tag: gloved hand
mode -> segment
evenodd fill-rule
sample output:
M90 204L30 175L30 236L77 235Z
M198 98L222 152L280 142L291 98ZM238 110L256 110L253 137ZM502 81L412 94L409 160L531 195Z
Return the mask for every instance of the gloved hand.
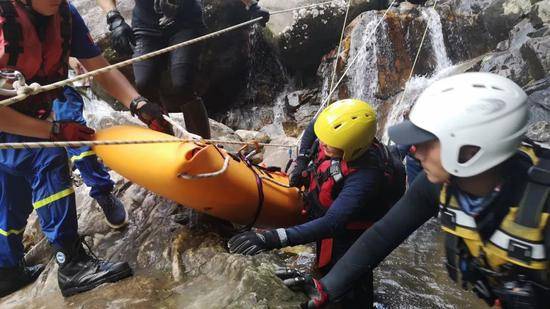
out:
M283 229L279 229L279 233L277 230L269 230L258 232L249 231L233 236L228 242L229 253L236 253L246 255L255 255L265 251L286 246L286 233ZM282 240L278 235L282 233L284 239Z
M310 161L309 157L305 155L299 155L295 161L295 166L289 176L289 186L300 188L306 184L308 177L307 169Z
M251 19L256 19L254 18L262 17L263 19L259 22L262 27L265 27L270 18L270 14L267 10L260 7L257 2L252 4L249 8L250 16L251 14Z
M125 56L131 56L133 52L132 47L136 45L134 34L132 28L127 24L122 16L118 10L111 10L107 15L107 22L109 25L109 29L111 33L111 42L112 46L118 54Z
M166 111L160 106L156 104L152 103L143 97L140 97L133 99L130 105L130 109L132 116L136 116L150 128L150 129L168 134L174 135L173 129L170 123L169 123L164 119L163 115L167 115ZM145 103L144 104L140 106L141 103Z
M54 121L51 128L50 137L50 141L88 141L93 139L94 130L88 127L72 121Z
M301 308L320 308L328 304L329 298L320 281L314 278L310 274L306 274L294 269L280 268L277 269L275 274L281 279L286 286L293 290L305 292L305 293L310 299L310 300L301 304Z

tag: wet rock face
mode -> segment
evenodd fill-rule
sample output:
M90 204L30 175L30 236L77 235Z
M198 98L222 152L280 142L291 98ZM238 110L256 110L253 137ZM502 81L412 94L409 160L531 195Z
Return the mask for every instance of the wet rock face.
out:
M529 16L531 22L536 29L541 28L546 23L550 23L550 0L545 0L534 4L531 9Z
M448 53L450 59L455 63L468 60L482 55L495 48L498 40L491 36L489 32L484 31L485 27L483 19L481 14L475 12L482 6L479 4L473 8L469 6L468 9L456 9L459 4L451 5L448 3L442 3L437 9L441 17L441 22L443 26L443 32Z
M28 260L32 263L41 261L49 264L36 283L1 300L0 307L11 306L26 308L47 306L51 308L68 306L81 307L106 307L115 303L118 308L129 308L135 306L154 306L207 308L247 308L267 306L296 307L304 297L289 291L272 273L276 265L283 265L283 261L275 255L262 255L254 257L231 255L226 252L224 231L219 228L219 222L201 218L183 207L159 197L113 173L112 178L116 183L116 192L125 205L130 217L129 227L119 231L112 230L106 224L102 213L95 201L88 196L89 189L82 185L76 188L80 235L85 236L88 242L99 257L130 262L136 276L117 283L104 285L90 292L64 299L57 288L57 266L50 257L49 246L42 246L33 250ZM35 216L30 222L27 232L28 244L41 242L42 234L36 232L38 224Z
M397 8L390 10L384 20L380 22L384 12L369 11L360 15L347 27L342 50L336 59L337 63L336 80L344 73L347 68L351 67L343 82L336 91L332 99L352 97L361 98L375 104L400 92L408 79L427 24L429 19L434 24L430 27L441 27L437 13L431 8L420 9L415 6L402 4ZM420 52L415 69L415 74L422 75L431 75L439 64L435 49L437 43L443 39L428 35ZM329 89L336 51L336 49L324 57L317 74L320 79L324 81L323 88L325 96ZM444 54L446 46L442 46Z
M487 31L498 41L506 39L508 31L511 30L514 25L530 12L531 5L531 1L527 0L494 0L483 10L482 15Z
M312 81L306 76L313 76L313 75L320 63L320 59L333 48L338 42L344 20L346 8L343 2L335 2L312 9L305 9L298 12L293 17L294 23L282 31L279 36L279 48L282 60L287 69L293 74L303 78L305 82ZM356 0L351 2L350 13L348 19L348 24L361 13L367 10L387 8L388 1L372 0Z
M501 50L489 55L483 60L480 70L499 74L510 78L520 85L525 86L529 81L542 79L547 76L550 69L550 31L545 30L548 24L537 30L533 26L528 19L524 19L514 26L509 35L509 38L499 44Z

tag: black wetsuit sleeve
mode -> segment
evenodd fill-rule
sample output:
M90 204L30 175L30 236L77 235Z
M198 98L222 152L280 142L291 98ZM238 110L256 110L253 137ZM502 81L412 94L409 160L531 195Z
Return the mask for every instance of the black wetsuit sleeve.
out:
M300 145L299 154L306 154L312 147L317 137L314 131L314 127L315 119L313 119L309 124L307 128L304 131L301 141Z
M372 270L410 235L432 217L436 215L438 210L438 199L441 186L430 183L423 171L415 180L407 192L392 208L387 214L372 227L363 233L353 245L321 281L331 300L337 299L344 294L366 273Z

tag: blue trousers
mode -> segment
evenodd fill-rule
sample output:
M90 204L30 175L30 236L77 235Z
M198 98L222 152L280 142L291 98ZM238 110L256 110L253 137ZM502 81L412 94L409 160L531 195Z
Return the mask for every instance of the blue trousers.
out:
M24 255L22 237L29 215L35 209L43 232L52 245L64 248L71 248L78 239L76 209L74 191L71 180L66 150L58 148L45 148L41 149L0 150L0 267L14 267L20 262ZM0 132L0 143L19 142L32 142L39 141L38 139Z
M105 166L98 161L97 157L89 146L77 148L67 148L67 152L71 161L80 172L83 180L86 185L91 188L90 195L93 198L100 195L112 192L114 184ZM81 124L86 125L83 115L84 102L82 97L77 91L70 87L64 87L64 94L65 100L55 100L53 104L53 110L55 119L59 121L68 120L77 122Z

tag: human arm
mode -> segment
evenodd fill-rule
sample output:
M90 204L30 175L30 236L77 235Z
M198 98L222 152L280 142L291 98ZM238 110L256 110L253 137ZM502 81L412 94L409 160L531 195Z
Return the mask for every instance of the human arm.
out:
M2 107L0 110L0 131L13 134L44 139L49 139L52 126L52 123L48 121L42 120L27 116L9 107Z
M354 217L359 217L364 211L368 211L365 205L367 205L376 198L382 176L380 171L372 169L362 169L351 175L346 179L342 190L330 208L324 216L304 224L293 227L292 228L241 233L232 238L228 243L230 252L248 255L254 255L264 251L287 246L291 246L308 243L330 237L339 232L344 230L347 224L352 221Z
M432 217L436 215L438 210L438 200L440 187L429 182L423 171L413 183L402 198L397 202L387 214L372 227L362 234L359 238L331 270L327 275L323 277L320 281L331 300L335 300L348 291L363 274L374 269L377 265L410 235Z
M288 245L294 246L295 245L304 244L332 237L338 233L344 231L348 223L355 221L359 217L366 217L369 212L379 212L375 207L384 207L381 203L379 196L380 186L383 180L382 172L376 169L360 169L347 177L340 192L324 216L300 225L286 229L286 233L288 238Z
M0 108L0 132L4 132L14 134L47 140L58 141L85 141L93 139L94 130L78 123L73 121L51 122L27 116L9 107Z
M119 70L116 69L110 70L95 77L95 81L99 83L104 90L128 108L130 108L130 104L132 100L140 96L137 91L127 79ZM88 59L82 58L78 59L84 68L89 71L96 70L110 65L106 59L101 55Z
M306 170L312 158L311 149L317 138L314 131L314 127L315 119L309 123L309 124L304 131L302 137L297 157L294 161L295 165L293 169L289 175L289 185L300 188L306 184L307 179L308 175Z
M95 79L101 86L108 93L128 108L129 108L133 115L137 116L141 121L148 125L151 129L169 134L173 134L172 126L163 118L166 113L159 105L149 102L146 98L142 97L121 72L115 69L106 72L96 76ZM90 71L102 68L109 65L106 59L101 55L87 59L78 59L86 70Z
M135 115L152 129L171 134L173 133L171 125L162 116L166 113L159 105L151 103L145 98L141 97L127 79L123 76L121 72L115 69L96 76L96 80L109 94L117 99L124 105L129 108L133 115ZM101 51L94 43L89 34L89 31L82 18L74 6L70 6L73 19L72 28L71 56L77 58L85 69L90 71L102 68L109 65L106 59L101 55Z

